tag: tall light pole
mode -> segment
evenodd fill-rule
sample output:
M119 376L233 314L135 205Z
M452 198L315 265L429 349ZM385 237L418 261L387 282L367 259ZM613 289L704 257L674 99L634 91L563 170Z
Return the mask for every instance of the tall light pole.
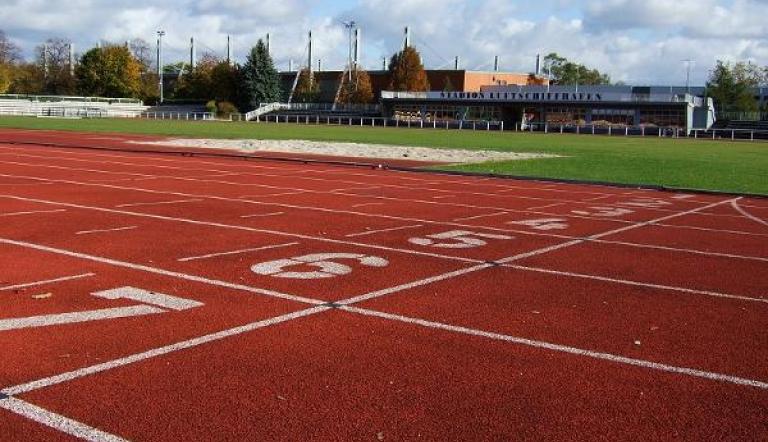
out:
M690 93L690 73L692 64L696 62L695 61L691 59L685 59L680 61L686 63L686 93Z
M163 79L162 56L162 38L165 34L165 31L161 30L157 30L157 65L159 80L159 96L160 104L162 104L164 100L163 89Z
M353 31L357 28L357 23L353 20L346 22L342 22L342 23L348 31L349 39L349 51L348 55L349 77L349 81L351 85L352 79L353 55Z

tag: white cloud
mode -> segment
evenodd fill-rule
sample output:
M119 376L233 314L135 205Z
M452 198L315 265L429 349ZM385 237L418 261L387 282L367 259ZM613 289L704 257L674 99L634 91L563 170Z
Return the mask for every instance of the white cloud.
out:
M191 35L199 42L198 53L212 50L223 56L228 33L232 38L236 59L242 60L250 47L268 32L272 34L273 52L279 68L286 68L288 60L304 61L307 30L314 30L314 59L323 58L324 67L342 67L347 55L347 37L340 21L354 18L363 29L363 63L369 68L380 68L382 55L388 57L401 46L403 26L411 26L414 44L421 52L428 67L452 67L453 57L459 55L465 68L490 69L495 55L499 55L503 69L525 72L533 70L536 54L554 52L609 73L614 79L634 83L680 83L685 80L682 59L695 58L693 82L704 83L708 71L717 59L737 60L748 59L762 65L768 64L768 0L557 0L538 0L535 5L507 0L349 0L339 3L316 0L182 0L161 2L141 0L0 0L0 27L30 55L33 47L48 37L72 38L81 50L92 46L100 39L118 42L139 37L154 43L156 29L165 29L166 60L184 59Z

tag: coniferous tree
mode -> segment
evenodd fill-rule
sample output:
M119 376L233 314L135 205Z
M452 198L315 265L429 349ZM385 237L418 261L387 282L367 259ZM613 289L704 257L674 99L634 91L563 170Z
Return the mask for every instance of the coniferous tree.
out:
M711 72L707 84L707 95L713 98L718 109L722 111L730 111L749 112L758 110L758 104L752 92L752 88L757 86L760 80L760 73L756 66L746 63L737 63L733 66L718 60L715 67Z
M239 78L241 98L241 104L240 108L244 111L250 110L258 107L260 103L279 102L281 96L280 81L278 73L274 66L273 61L263 41L260 39L250 52L245 63L240 70Z
M415 48L409 46L402 51L392 56L390 64L390 71L392 78L388 89L395 91L421 92L429 90L429 84L424 67L419 54Z

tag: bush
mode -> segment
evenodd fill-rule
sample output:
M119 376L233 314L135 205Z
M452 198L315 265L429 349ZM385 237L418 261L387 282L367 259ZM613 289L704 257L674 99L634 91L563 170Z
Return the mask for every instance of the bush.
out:
M209 100L205 105L205 107L207 112L213 113L217 112L217 106L215 100Z
M217 115L221 117L227 117L233 113L238 113L238 110L235 105L230 102L226 101L222 101L217 104Z

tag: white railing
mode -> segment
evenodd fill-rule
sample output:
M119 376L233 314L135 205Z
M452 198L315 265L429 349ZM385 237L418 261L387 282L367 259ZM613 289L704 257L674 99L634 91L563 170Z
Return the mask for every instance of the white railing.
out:
M76 102L101 103L112 104L118 103L129 104L136 104L141 105L143 104L141 100L132 98L116 98L96 97L74 96L46 95L9 94L0 94L0 100L26 100L34 102L59 102L63 101Z
M276 102L271 103L260 103L260 106L258 108L246 113L245 115L247 120L252 120L262 115L267 114L274 111L284 109L288 104Z
M211 121L216 120L215 113L207 112L142 112L140 117L145 119L160 120L173 120L196 121Z

